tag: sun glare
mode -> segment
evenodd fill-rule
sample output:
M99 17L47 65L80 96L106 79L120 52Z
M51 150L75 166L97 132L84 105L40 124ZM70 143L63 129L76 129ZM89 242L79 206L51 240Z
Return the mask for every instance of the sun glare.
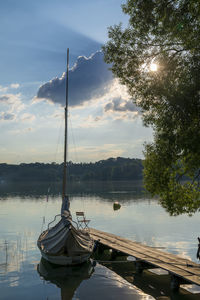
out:
M154 63L151 63L150 68L150 70L154 72L157 71L158 67L158 65Z

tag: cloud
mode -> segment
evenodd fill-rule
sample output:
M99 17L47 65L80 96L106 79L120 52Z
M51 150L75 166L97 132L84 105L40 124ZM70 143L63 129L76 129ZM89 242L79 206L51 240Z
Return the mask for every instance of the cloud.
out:
M104 144L96 146L81 146L76 148L77 153L79 153L78 157L80 161L97 161L101 158L102 159L106 159L110 157L118 157L123 155L123 148L121 148L121 145L112 144L106 143L104 143ZM77 158L75 156L74 149L69 148L69 155L73 160L77 160Z
M15 89L17 89L21 86L17 83L14 83L10 85L10 88Z
M112 72L108 69L109 65L106 64L103 59L103 53L99 51L87 58L83 56L78 57L77 62L69 72L69 105L74 107L82 105L83 103L104 95L108 89L113 79ZM55 78L41 86L38 91L37 96L34 100L35 101L46 99L52 102L57 103L64 105L65 101L65 74L64 72L61 78Z
M21 100L21 94L5 94L0 96L0 105L7 106L9 114L10 113L15 112L19 112L23 110L25 107Z
M9 86L1 86L0 84L0 93L5 93L10 89L17 89L21 86L17 83L12 83L14 84L10 84Z
M138 107L133 102L125 86L120 84L119 80L113 77L112 73L109 69L109 65L106 64L103 59L103 53L99 51L87 58L82 56L78 58L77 62L69 72L69 104L74 111L78 111L79 118L75 123L77 127L100 127L111 121L131 121L139 116L140 112ZM50 104L54 104L56 103L64 106L65 100L65 74L64 72L61 78L55 78L41 86L38 91L37 96L33 99L33 103L41 102L46 100Z
M0 102L4 103L2 102L7 103L8 103L10 97L8 96L10 95L2 95L4 96L0 96Z
M31 121L35 120L35 115L28 113L24 113L23 115L22 113L21 120L23 122L33 122Z
M18 118L18 115L25 109L25 105L22 101L21 98L21 94L4 94L0 96L0 112L1 110L0 116L0 120L3 121L11 121L15 120L15 122Z
M132 100L124 100L120 98L116 99L114 99L110 102L106 104L104 108L105 112L109 111L126 112L132 112L139 111L139 108L134 104Z
M10 130L10 134L11 133L15 135L21 135L26 134L32 132L34 132L34 129L30 127L26 128L22 128Z
M2 93L3 91L3 93L7 91L8 89L8 87L4 87L0 85L0 93Z
M12 113L8 113L2 112L0 115L0 120L10 121L15 119L15 115Z
M91 115L89 115L85 118L84 118L79 126L82 128L91 128L91 127L93 128L98 127L104 125L105 125L105 124L108 120L103 116L94 116L90 114Z

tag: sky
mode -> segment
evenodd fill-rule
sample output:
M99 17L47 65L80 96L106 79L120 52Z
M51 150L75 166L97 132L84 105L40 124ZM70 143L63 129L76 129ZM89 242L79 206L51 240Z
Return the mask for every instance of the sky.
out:
M0 2L0 143L0 163L9 163L13 164L37 162L63 162L64 114L65 88L66 53L68 47L70 54L69 88L69 125L68 160L75 162L92 162L113 157L143 158L143 144L152 140L152 130L143 126L140 109L135 106L127 91L125 86L120 85L118 79L114 77L109 67L104 61L101 47L108 39L107 35L108 27L121 22L126 27L129 18L121 11L122 0L54 0L9 0Z

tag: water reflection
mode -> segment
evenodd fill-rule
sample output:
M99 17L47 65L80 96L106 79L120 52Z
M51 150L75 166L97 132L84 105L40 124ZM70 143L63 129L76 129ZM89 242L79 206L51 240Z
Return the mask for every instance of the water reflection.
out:
M0 276L4 276L9 273L15 272L19 272L21 267L23 263L26 259L26 252L27 254L26 247L26 239L24 236L21 240L21 237L13 237L12 241L11 239L5 241L1 240L0 247L1 247L0 256L0 262L1 260L0 269Z
M163 294L172 297L169 288L169 277L162 279L156 275L146 273L140 278L135 275L133 280L133 266L128 263L118 265L113 263L112 269L115 273L103 266L97 265L87 279L87 273L82 277L84 271L73 279L71 284L69 278L49 277L41 274L44 279L40 279L36 270L41 258L36 243L45 216L45 227L55 214L59 213L61 197L59 195L60 189L58 185L50 193L49 201L46 200L48 185L41 185L37 184L28 185L17 185L0 187L0 300L43 299L60 299L61 287L67 288L67 281L72 288L75 283L78 287L71 290L74 294L73 299L113 299L134 299L139 296L134 294L135 287L129 284L116 274L116 272L147 293L157 298ZM91 219L91 226L100 230L107 231L154 247L164 247L164 251L168 251L191 259L195 261L197 246L197 236L199 236L199 212L190 218L186 215L175 217L169 216L159 204L156 199L152 199L144 195L141 183L131 182L113 182L107 183L103 182L91 183L76 183L71 190L71 209L73 214L77 211L83 210L88 218ZM173 295L173 299L199 299L182 293L179 297ZM117 200L122 207L118 210L113 210L113 204ZM151 285L155 289L149 288Z
M61 299L64 300L78 299L87 300L103 300L117 299L136 300L153 300L154 298L144 293L143 291L129 283L116 273L101 265L97 264L94 271L93 263L91 261L80 266L68 267L55 266L48 262L42 259L38 265L37 270L39 274L44 280L56 285L60 289L61 295Z
M67 267L61 266L57 266L50 263L42 258L40 262L37 267L37 270L39 274L44 280L49 281L57 286L61 291L61 299L64 300L71 300L73 297L75 292L83 280L89 279L93 272L94 272L94 268L91 262L91 261L85 263L79 266Z
M74 195L89 195L98 196L104 198L111 199L111 200L121 198L125 196L129 198L140 198L144 196L145 192L143 186L142 181L124 181L120 182L114 181L90 181L88 182L71 182L69 186L69 194ZM25 183L27 184L20 183L14 184L16 183L0 183L0 200L6 199L11 196L14 197L19 196L22 198L27 197L31 197L35 199L39 199L42 197L47 195L48 191L50 196L53 197L60 195L62 188L62 182L54 183L47 183L33 182L31 183Z

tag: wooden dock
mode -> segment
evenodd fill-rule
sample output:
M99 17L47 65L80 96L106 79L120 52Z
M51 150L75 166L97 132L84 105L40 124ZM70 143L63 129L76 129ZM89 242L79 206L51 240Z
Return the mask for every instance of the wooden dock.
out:
M113 250L113 252L125 254L129 256L133 256L136 260L136 268L138 272L142 272L143 269L161 268L169 272L171 276L171 289L178 289L181 284L195 284L200 285L200 265L195 263L190 260L182 258L176 255L159 250L155 248L144 245L140 243L129 240L116 235L90 228L90 234L94 240L99 242L99 248L103 249L104 247L108 249L109 248Z

